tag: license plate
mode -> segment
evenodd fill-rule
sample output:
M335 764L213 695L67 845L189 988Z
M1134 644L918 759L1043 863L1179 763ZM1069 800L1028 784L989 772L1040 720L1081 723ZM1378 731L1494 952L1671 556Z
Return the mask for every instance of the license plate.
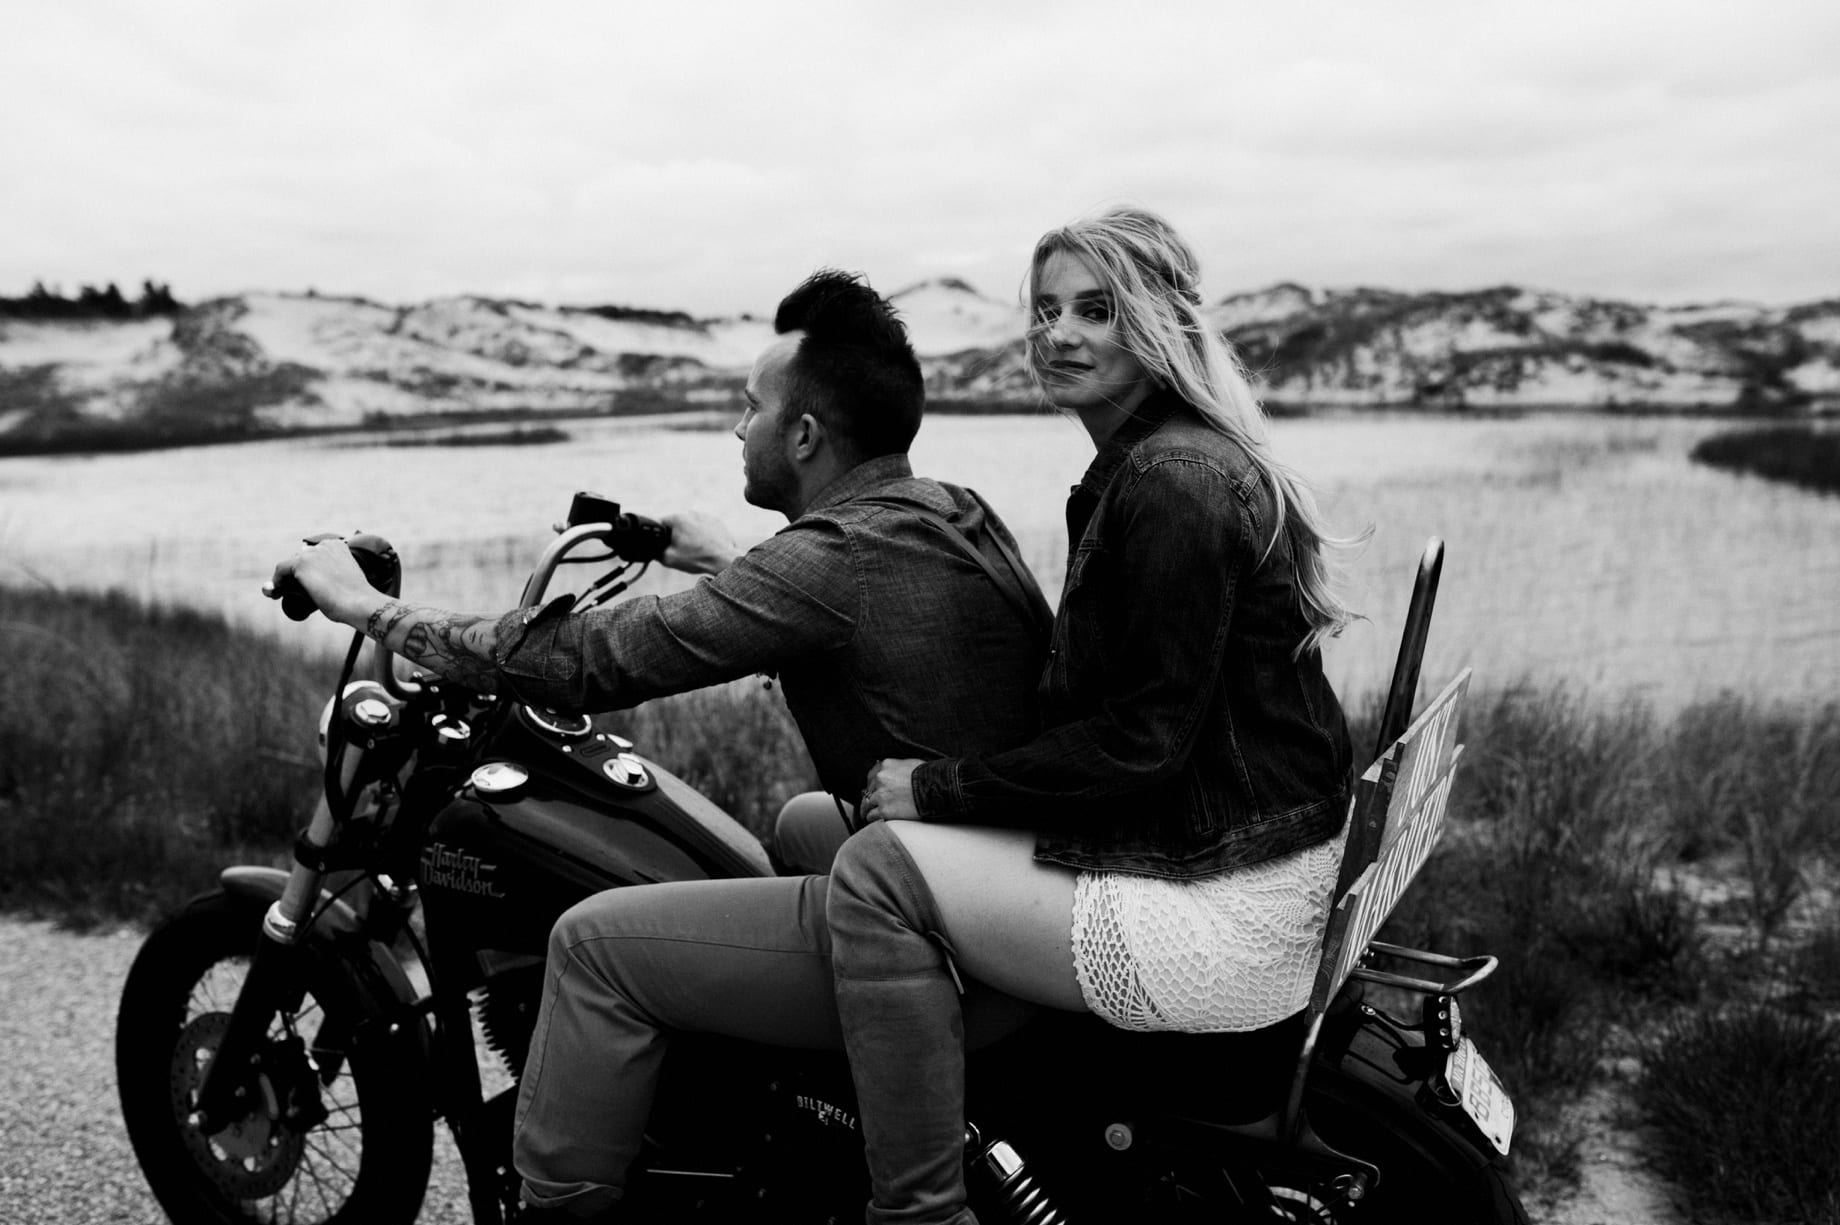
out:
M1458 1096L1460 1106L1494 1147L1504 1156L1508 1154L1515 1118L1513 1104L1495 1074L1469 1039L1463 1037L1457 1049L1448 1055L1445 1079Z

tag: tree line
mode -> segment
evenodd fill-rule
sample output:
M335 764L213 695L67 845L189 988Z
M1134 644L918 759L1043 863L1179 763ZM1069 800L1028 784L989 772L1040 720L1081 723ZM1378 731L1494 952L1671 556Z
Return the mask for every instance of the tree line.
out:
M139 298L129 299L113 281L100 289L90 284L81 285L75 297L66 297L56 289L48 289L42 281L36 281L24 297L0 297L0 317L35 320L124 320L171 315L183 309L183 304L174 298L169 285L148 279L143 281Z

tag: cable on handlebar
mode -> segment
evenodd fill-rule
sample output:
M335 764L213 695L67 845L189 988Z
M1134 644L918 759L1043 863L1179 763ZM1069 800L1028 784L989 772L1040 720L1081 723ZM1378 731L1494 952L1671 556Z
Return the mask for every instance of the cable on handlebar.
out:
M637 573L633 573L635 563L629 563L619 569L610 571L593 582L575 602L572 608L572 612L580 612L597 606L626 590L649 569L649 563L638 563Z
M621 555L615 550L610 549L598 555L579 557L567 557L559 559L557 563L558 567L566 565L579 565L598 564L620 559Z
M367 639L361 632L354 634L336 685L327 728L327 749L324 762L322 785L329 807L336 803L347 811L333 811L333 817L342 822L350 816L351 803L341 784L346 741L341 724L344 718L342 697L353 676L360 653Z

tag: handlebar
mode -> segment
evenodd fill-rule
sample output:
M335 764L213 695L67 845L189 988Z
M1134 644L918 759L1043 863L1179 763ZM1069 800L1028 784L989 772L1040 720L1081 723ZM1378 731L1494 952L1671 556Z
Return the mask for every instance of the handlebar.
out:
M541 602L555 571L565 557L586 540L601 540L612 554L630 563L647 564L662 557L672 540L671 527L658 521L621 511L618 503L584 491L574 496L567 522L558 525L558 536L545 549L532 571L520 598L520 607L531 607Z
M660 559L671 543L671 529L663 523L638 515L622 512L619 504L598 494L582 491L574 495L564 530L590 525L602 526L601 536L614 554L632 563L648 563Z
M617 502L584 490L574 495L566 523L558 526L559 536L543 552L525 587L520 607L538 603L562 558L585 540L600 539L614 556L634 564L647 564L661 558L671 543L672 531L665 523L622 511ZM357 532L343 538L335 533L323 533L303 539L309 545L342 538L372 588L394 598L401 593L401 562L390 542L372 533ZM314 599L298 581L290 577L263 587L264 595L281 601L283 611L291 620L302 621L318 609Z

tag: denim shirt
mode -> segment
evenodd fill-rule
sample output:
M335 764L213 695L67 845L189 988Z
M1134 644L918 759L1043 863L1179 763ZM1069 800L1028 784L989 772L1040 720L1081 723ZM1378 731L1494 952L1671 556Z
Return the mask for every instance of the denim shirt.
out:
M912 776L916 804L923 819L1021 826L1037 830L1037 860L1170 877L1194 877L1279 856L1329 838L1344 822L1352 752L1342 712L1315 650L1292 658L1310 628L1303 614L1287 535L1271 540L1276 508L1273 493L1243 450L1177 398L1159 393L1107 440L1067 503L1070 561L1040 691L1046 730L1030 744L1008 751L924 763Z
M867 460L826 487L799 518L715 575L675 594L633 598L582 614L570 614L568 598L507 614L498 624L500 680L522 701L572 711L612 709L757 673L777 674L824 787L842 799L858 801L871 765L883 757L938 757L997 750L1025 742L1039 727L1035 693L1045 646L1035 628L974 561L902 502L926 507L975 541L991 531L1010 541L1007 528L965 489L913 476L904 454Z

